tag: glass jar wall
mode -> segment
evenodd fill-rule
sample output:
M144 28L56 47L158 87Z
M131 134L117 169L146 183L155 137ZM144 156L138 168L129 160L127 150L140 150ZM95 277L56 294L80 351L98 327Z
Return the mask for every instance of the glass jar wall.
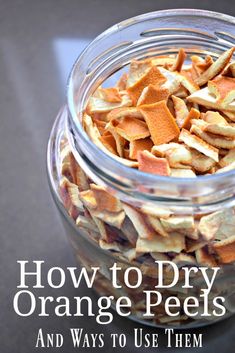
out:
M48 149L48 174L53 197L62 215L67 232L79 262L89 270L93 266L100 266L100 273L95 282L95 289L99 295L112 295L114 300L126 294L131 300L132 318L157 326L181 326L186 327L202 325L217 321L234 313L234 294L235 288L234 273L233 244L226 253L220 249L221 234L211 236L203 227L204 221L217 212L221 213L222 225L231 236L235 226L234 172L202 177L192 180L157 176L140 172L122 165L100 150L88 138L81 125L81 118L90 94L104 81L109 84L123 72L133 58L138 59L165 54L175 54L180 47L184 47L188 54L209 55L216 57L223 51L231 46L232 35L234 35L234 18L205 11L185 10L173 10L147 14L123 22L111 28L95 39L77 60L70 76L68 88L68 105L61 110L51 133ZM171 288L159 289L162 300L161 304L152 308L152 316L146 316L146 298L143 291L151 291L159 280L156 261L172 261L179 271L179 282ZM208 304L208 315L204 315L205 298L202 294L204 280L201 271L191 273L190 278L193 288L183 289L184 267L221 267L207 300ZM142 273L143 281L139 288L128 288L124 281L124 271L133 266L138 267ZM189 295L198 298L198 308L196 316L189 316L182 306ZM173 294L180 303L180 312L174 316L167 315L164 304ZM118 282L121 288L115 290L110 283L110 268L116 262L120 268ZM216 316L215 299L218 295L225 298L226 315ZM172 281L174 273L171 265L164 267L164 282L169 285ZM134 274L132 280L134 286L137 280ZM110 201L114 208L109 209Z

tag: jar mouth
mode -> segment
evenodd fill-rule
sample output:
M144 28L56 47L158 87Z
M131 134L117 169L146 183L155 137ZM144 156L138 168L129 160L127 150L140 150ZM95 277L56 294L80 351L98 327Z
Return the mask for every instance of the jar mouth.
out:
M132 58L143 58L143 51L152 57L157 45L157 54L176 53L179 47L190 45L192 53L208 54L209 53L215 57L221 52L233 46L235 41L235 32L233 28L235 23L235 17L211 11L188 9L174 9L147 13L125 20L109 28L93 40L78 58L73 67L68 80L67 93L67 100L69 116L67 122L67 132L73 151L78 158L82 155L93 170L100 173L106 181L112 186L117 183L120 187L135 188L137 184L152 188L155 185L162 185L164 191L170 188L177 189L185 188L187 195L195 192L198 196L198 190L204 190L202 194L206 194L210 184L210 192L220 187L225 188L234 186L235 174L234 170L223 173L200 176L196 178L180 178L156 175L142 172L123 165L97 147L89 138L81 124L82 115L89 97L98 86L115 72L129 64ZM132 34L121 40L127 28L131 31L138 24L146 25L146 29L140 33L138 40L132 40ZM91 56L96 49L98 53L95 58ZM98 49L103 43L106 50ZM217 30L223 24L223 32ZM190 29L185 25L190 20ZM178 22L178 27L171 27L176 24ZM186 19L183 25L181 19ZM108 47L108 43L115 44ZM205 31L201 29L205 25ZM165 23L163 28L161 23ZM117 39L118 35L121 39Z

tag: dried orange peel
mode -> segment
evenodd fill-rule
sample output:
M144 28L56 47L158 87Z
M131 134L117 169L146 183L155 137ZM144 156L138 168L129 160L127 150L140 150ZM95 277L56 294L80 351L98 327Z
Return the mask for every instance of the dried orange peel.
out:
M143 139L149 136L150 134L149 130L146 123L145 122L135 118L129 117L124 117L122 121L116 125L116 132L128 141L138 140L139 139Z
M180 131L177 125L175 120L167 106L165 101L161 101L154 104L145 105L139 106L139 109L142 114L143 115L149 129L152 140L155 145L158 145L169 142L178 137Z
M130 159L132 159L136 160L138 155L138 152L146 150L150 152L153 146L153 143L151 139L150 138L146 138L144 139L139 139L131 141L130 140L129 151L129 155Z
M166 88L157 88L159 87L152 85L154 84L150 84L142 90L142 92L137 102L137 106L149 104L152 104L163 100L167 101L169 96L169 90Z
M166 79L161 73L157 67L154 66L150 68L150 70L133 85L128 87L127 91L129 95L132 100L133 105L136 105L141 94L144 88L151 84L156 86L159 87L166 81Z
M139 170L144 172L156 174L165 176L169 176L170 174L170 168L168 162L166 158L162 158L156 157L149 152L147 151L141 151L139 152L138 153L137 158L139 165Z

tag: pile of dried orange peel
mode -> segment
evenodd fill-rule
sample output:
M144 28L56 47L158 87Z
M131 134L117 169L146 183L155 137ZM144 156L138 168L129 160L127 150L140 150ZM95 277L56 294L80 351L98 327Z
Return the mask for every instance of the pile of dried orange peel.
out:
M215 62L210 55L204 59L195 55L191 57L191 64L183 65L186 58L185 49L180 49L176 57L171 56L151 58L144 60L131 62L129 72L124 74L114 88L98 88L90 99L83 120L83 125L91 140L106 152L110 154L120 162L130 167L137 168L141 171L165 176L186 177L223 172L235 168L235 63L230 63L234 48L223 53Z

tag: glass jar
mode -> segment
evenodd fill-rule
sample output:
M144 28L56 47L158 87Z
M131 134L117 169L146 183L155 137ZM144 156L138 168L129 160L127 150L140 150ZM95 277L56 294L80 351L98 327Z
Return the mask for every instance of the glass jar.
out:
M89 272L92 266L101 268L93 286L99 295L114 296L114 302L121 296L128 296L131 300L131 318L150 325L164 327L169 326L191 327L205 325L225 318L235 311L235 299L234 260L229 247L229 259L214 249L210 235L202 241L200 232L196 234L188 226L173 234L161 244L163 238L158 234L154 242L150 244L144 240L145 224L152 220L154 229L158 227L159 219L164 221L164 217L187 217L196 224L204 217L220 212L224 228L228 225L228 237L234 230L235 199L234 195L235 177L234 170L226 173L199 177L195 179L185 178L176 178L147 174L125 166L106 154L90 141L81 124L82 115L90 95L103 83L112 86L127 68L131 60L176 53L180 47L185 48L188 55L210 55L215 58L234 43L235 27L235 19L229 16L207 11L186 9L153 12L126 20L108 29L93 41L78 58L69 77L67 95L67 105L62 108L54 124L49 141L48 150L48 169L49 181L54 199L62 216L67 233L79 261ZM146 315L146 300L145 291L155 290L155 285L159 275L157 261L173 261L179 272L179 282L171 288L158 289L162 297L162 303L152 308L151 316ZM100 186L124 206L114 214L91 214L88 207L80 202L79 193L91 189L90 183ZM201 272L192 272L190 278L193 288L182 288L185 266L189 268L194 267L220 267L214 284L207 298L210 315L202 315L206 299L201 296L204 280ZM142 274L142 283L138 288L129 288L124 281L124 274L127 269L134 266L139 268ZM170 295L176 296L181 304L180 312L175 316L166 315L164 303ZM188 316L182 307L185 299L190 296L198 297L199 305L197 315ZM213 299L218 296L225 297L226 314L217 317L213 312ZM121 288L115 289L110 282L111 278L110 269L115 262L121 269L118 273L118 282ZM164 267L164 284L171 283L174 273L170 265ZM137 279L133 271L130 281L134 287ZM129 215L136 217L136 224L132 223Z

